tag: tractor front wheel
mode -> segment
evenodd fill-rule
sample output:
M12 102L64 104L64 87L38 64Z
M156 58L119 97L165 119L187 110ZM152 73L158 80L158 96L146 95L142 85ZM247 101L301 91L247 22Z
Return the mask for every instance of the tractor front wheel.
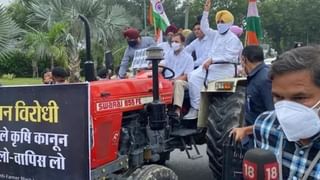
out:
M178 176L170 169L166 167L159 165L147 165L137 169L129 178L129 179L136 180L178 180Z

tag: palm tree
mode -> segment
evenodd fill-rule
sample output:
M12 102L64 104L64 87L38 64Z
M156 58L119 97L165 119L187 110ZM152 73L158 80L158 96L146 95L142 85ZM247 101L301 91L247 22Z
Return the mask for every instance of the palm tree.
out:
M42 32L37 30L30 27L28 27L32 30L27 33L24 39L24 49L28 57L31 57L32 61L33 73L33 77L38 77L38 62L41 60L50 59L51 69L53 69L55 62L59 62L60 65L66 65L67 58L67 54L66 49L63 43L62 44L62 39L65 33L64 32L66 25L62 23L56 23L50 28L48 32Z
M16 24L9 16L6 12L5 8L0 5L0 50L0 59L7 58L15 48L16 39L18 36L22 31Z
M28 18L28 22L31 24L39 25L44 29L50 29L55 22L63 22L69 25L64 37L64 41L67 49L70 74L70 81L72 82L79 81L80 75L80 66L79 51L83 48L84 34L83 26L78 17L79 14L86 16L90 23L92 35L91 35L93 44L98 44L104 48L110 48L115 41L120 35L121 29L128 24L128 19L125 9L117 5L108 8L103 1L97 0L53 0L47 1L39 0L35 0L30 5L33 13Z

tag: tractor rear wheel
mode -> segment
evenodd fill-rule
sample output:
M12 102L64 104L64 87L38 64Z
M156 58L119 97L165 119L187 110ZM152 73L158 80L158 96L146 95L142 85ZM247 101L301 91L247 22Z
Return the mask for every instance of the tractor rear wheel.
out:
M223 155L222 151L223 145L228 138L229 130L234 127L238 127L242 124L244 112L245 92L245 87L238 86L235 93L229 93L225 92L221 93L217 93L210 98L209 113L208 119L207 134L207 152L209 159L209 166L217 180L222 178L222 169Z
M147 165L137 169L129 178L129 179L132 178L132 180L178 180L178 176L175 173L175 172L168 168L160 165Z

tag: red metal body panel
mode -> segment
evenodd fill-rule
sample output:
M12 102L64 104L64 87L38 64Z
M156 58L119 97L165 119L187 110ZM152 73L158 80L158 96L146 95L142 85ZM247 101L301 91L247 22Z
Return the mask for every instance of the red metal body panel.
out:
M148 103L152 101L152 76L151 72L142 72L134 78L118 80L104 80L92 82L90 84L90 95L91 115L93 122L94 135L93 140L93 147L91 150L91 166L93 169L97 167L112 161L117 158L118 147L120 135L120 131L122 120L122 113L125 112L139 110L144 108L144 104ZM173 95L173 86L171 81L162 78L162 76L159 76L159 89L161 101L167 104L171 104Z

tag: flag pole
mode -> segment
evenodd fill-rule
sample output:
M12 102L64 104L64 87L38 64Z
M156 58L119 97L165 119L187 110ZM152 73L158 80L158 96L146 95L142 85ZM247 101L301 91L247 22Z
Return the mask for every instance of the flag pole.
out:
M155 21L156 23L154 15L153 17L154 25L153 23L154 27L154 32L156 39L156 41L158 41L158 37L156 24Z
M157 30L155 18L152 14L152 18L154 30L154 34L157 39ZM153 13L153 3L152 5L151 0L150 1L149 11L152 11L149 15Z
M247 30L246 30L244 42L244 46L247 46L247 41L248 35L247 34Z
M147 33L147 11L146 13L147 9L145 8L147 8L146 4L146 0L144 0L144 5L143 3L144 7L144 32L145 30L144 34L146 37Z

